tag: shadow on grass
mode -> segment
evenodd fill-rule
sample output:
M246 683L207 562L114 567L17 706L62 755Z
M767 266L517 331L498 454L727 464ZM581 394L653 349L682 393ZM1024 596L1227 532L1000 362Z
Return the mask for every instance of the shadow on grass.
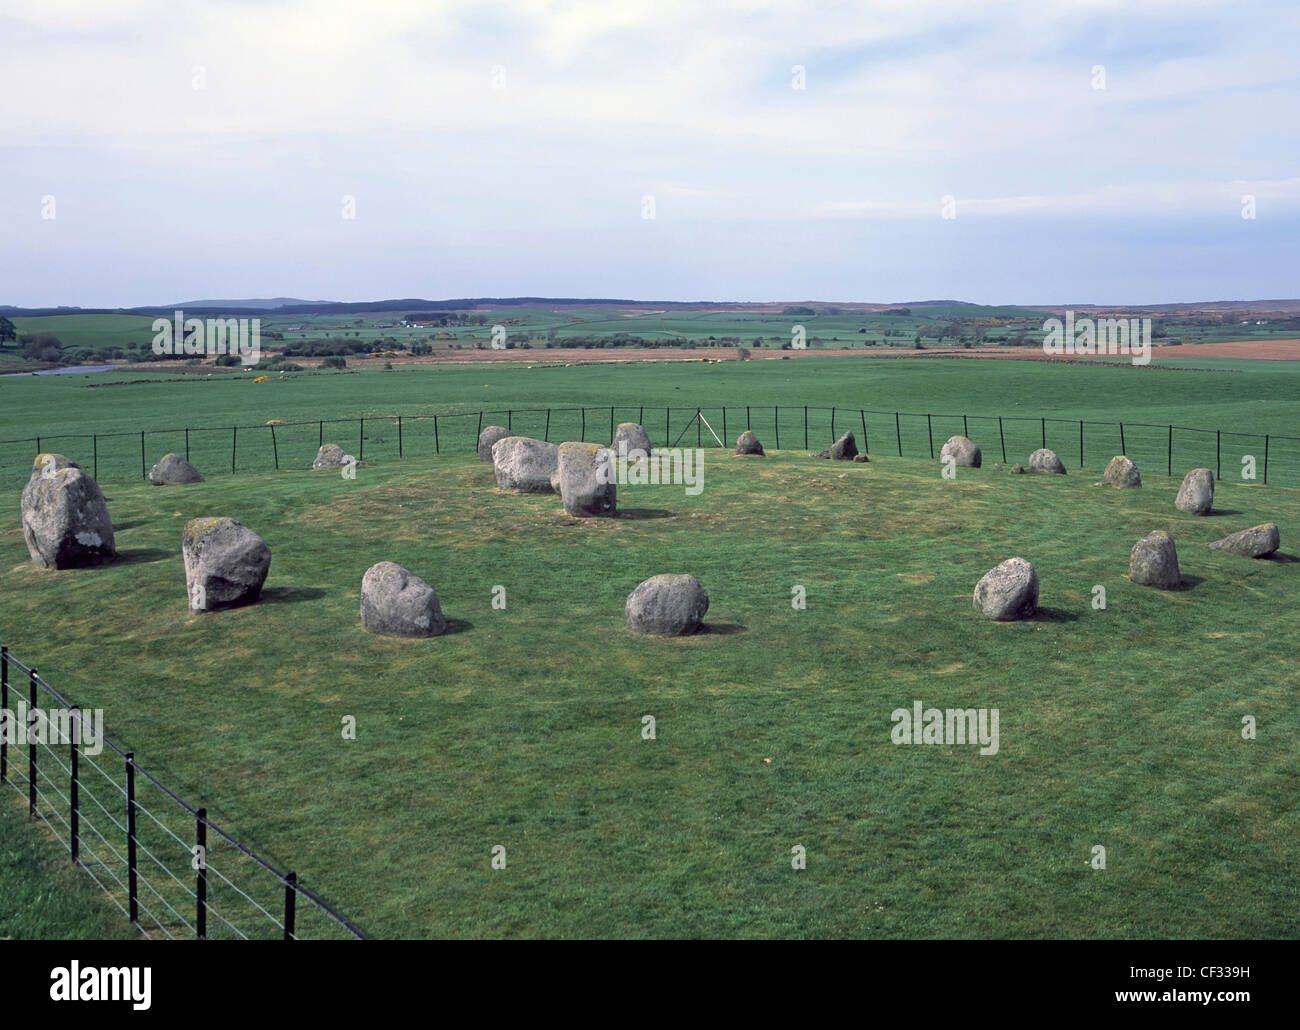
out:
M1282 564L1287 564L1300 562L1300 557L1279 551L1266 558L1259 560L1263 560Z
M697 635L716 635L723 636L739 634L747 631L747 627L743 625L731 623L703 623Z
M1171 588L1175 591L1189 591L1194 589L1206 580L1202 577L1196 576L1183 573L1182 580L1178 586Z
M1221 509L1217 507L1213 507L1208 515L1212 517L1219 516L1237 516L1242 514L1241 511L1233 509Z
M146 548L142 549L117 549L115 563L130 564L137 564L150 563L178 557L178 551L172 551L156 548Z
M638 520L660 519L673 517L675 513L667 510L661 509L638 508L636 509L625 509L617 511L617 517L621 519Z
M1049 607L1039 607L1033 617L1033 621L1051 623L1065 623L1077 621L1079 617L1076 613L1068 610Z
M293 588L285 587L276 587L265 589L261 592L258 603L269 604L295 603L322 598L327 593L323 590L318 588L304 587Z
M460 619L446 619L446 628L442 635L448 635L465 632L473 629L474 624L466 620Z

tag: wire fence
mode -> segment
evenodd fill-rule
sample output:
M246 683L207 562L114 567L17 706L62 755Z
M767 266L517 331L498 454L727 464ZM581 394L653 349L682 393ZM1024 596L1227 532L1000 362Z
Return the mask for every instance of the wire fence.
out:
M1143 471L1173 473L1177 469L1212 467L1217 476L1300 487L1300 437L1183 426L1048 417L919 413L817 406L772 405L667 407L613 405L558 408L523 408L413 415L392 415L220 427L190 427L114 433L66 434L0 441L0 480L17 486L27 481L33 468L24 453L58 452L90 471L97 480L120 482L147 476L151 464L167 453L179 453L206 475L310 467L321 444L334 442L363 462L474 451L481 429L497 423L517 434L554 442L573 440L610 442L619 422L634 421L646 427L656 445L729 446L740 431L754 430L767 448L821 450L844 431L854 431L862 451L932 458L949 436L959 433L973 438L988 459L1023 463L1039 446L1054 449L1067 466L1101 468L1116 454L1127 454Z
M136 762L133 755L102 734L102 722L68 702L33 669L0 646L0 708L5 714L5 731L0 734L0 780L26 798L31 818L41 820L67 850L69 855L137 929L147 938L250 939L367 938L365 933L320 896L299 883L295 872L278 870L207 817L206 809L192 806ZM26 679L26 695L11 682L10 669ZM52 700L54 707L43 709L42 699Z

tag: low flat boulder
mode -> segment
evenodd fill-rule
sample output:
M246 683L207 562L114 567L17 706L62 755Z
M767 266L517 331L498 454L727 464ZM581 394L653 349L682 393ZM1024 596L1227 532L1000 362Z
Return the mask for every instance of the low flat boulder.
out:
M1154 531L1137 542L1131 551L1129 577L1132 582L1162 589L1172 589L1181 585L1181 576L1173 538L1166 531Z
M709 598L706 591L693 576L682 574L660 574L645 580L628 596L625 607L625 618L628 626L637 633L664 636L679 636L695 634L701 628L702 620L709 607Z
M328 443L321 446L313 463L313 469L318 471L331 470L338 470L348 465L358 464L355 458L343 451L341 447L332 443Z
M1272 556L1280 546L1280 535L1276 523L1266 523L1231 534L1208 545L1212 549L1250 558L1266 558Z
M194 518L185 524L181 547L191 611L210 611L254 602L258 599L269 570L271 549L259 535L233 518L225 517Z
M477 452L480 461L489 463L493 462L493 447L497 441L516 435L506 427L496 426L489 426L482 430L478 437Z
M951 457L956 466L979 468L982 462L982 454L979 446L967 437L960 435L956 435L949 438L942 447L940 453L940 460L945 461Z
M859 453L853 432L845 432L828 450L829 459L836 460L852 461Z
M870 460L866 453L858 453L852 460L856 463L868 463Z
M360 611L363 628L370 633L400 637L431 637L441 635L447 627L436 593L426 582L403 567L392 562L382 561L370 567L362 578Z
M616 514L616 490L613 456L609 449L593 443L565 442L559 446L558 475L562 503L566 514L578 517L610 517Z
M1047 448L1041 448L1034 451L1029 457L1028 466L1032 470L1058 474L1066 474L1066 469L1063 462L1055 452Z
M1030 619L1036 613L1039 593L1039 582L1033 565L1024 558L1014 557L1004 561L983 576L975 588L973 599L973 607L994 621L1012 621Z
M30 478L21 495L21 517L24 539L32 561L41 568L63 569L102 564L115 558L114 530L103 493L94 479L83 470L70 464L57 468L47 461Z
M647 431L642 425L634 423L620 423L617 427L611 449L615 456L631 461L635 461L650 455L652 450L651 440Z
M149 482L153 485L182 485L203 482L203 478L196 468L185 459L174 453L170 453L163 456L151 469L148 476Z
M520 436L507 436L497 441L492 448L492 457L496 482L499 489L522 493L552 493L552 474L557 470L560 448L555 444Z
M1175 505L1178 510L1195 515L1208 515L1212 511L1215 485L1213 471L1207 468L1192 469L1185 477L1176 497Z
M1104 485L1120 488L1128 488L1141 487L1141 477L1137 465L1126 456L1114 456L1105 469L1102 481Z
M765 454L763 447L755 434L751 431L747 430L738 437L736 445L735 454L740 455L756 455L761 456Z

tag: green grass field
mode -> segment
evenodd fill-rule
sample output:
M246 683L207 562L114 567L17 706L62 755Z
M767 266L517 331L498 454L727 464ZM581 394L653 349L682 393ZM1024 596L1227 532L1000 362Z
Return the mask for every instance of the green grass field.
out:
M502 495L473 456L377 458L350 482L332 474L251 472L172 490L124 482L106 487L123 560L104 569L43 573L26 560L15 492L0 548L3 640L84 707L104 707L109 730L162 779L378 936L873 936L1288 937L1298 932L1294 629L1280 617L1300 596L1293 557L1253 563L1202 547L1225 532L1274 519L1287 553L1300 518L1300 491L1221 482L1214 516L1197 520L1172 508L1177 482L1146 470L1141 491L1102 490L1093 474L1015 477L986 467L944 482L935 463L878 450L868 466L823 463L791 451L747 462L712 451L699 497L671 487L620 487L622 518L567 524L557 498ZM624 394L691 385L694 398L812 390L816 372L794 362L772 366L447 370L328 377L254 386L242 381L102 388L24 378L27 411L63 411L88 396L87 421L131 418L196 415L230 397L249 415L305 414L346 398L361 412L419 382L431 407L468 393L466 375L511 398L537 386L559 403L619 386ZM1241 382L1258 383L1275 413L1294 403L1268 376L1093 369L1024 367L890 362L823 373L820 397L847 397L868 385L901 403L924 382L937 407L986 389L989 406L1027 398L1025 376L1042 375L1033 398L1107 396L1113 412L1146 397L1209 419L1247 409ZM275 555L262 604L196 617L187 610L178 541L187 517L230 514L262 533ZM395 560L433 583L454 631L432 641L386 640L361 631L357 611L361 574L376 560ZM691 571L711 593L707 633L680 641L637 638L622 625L623 600L638 581L660 571ZM892 745L890 711L924 705L999 708L1001 750ZM1029 624L992 624L971 610L970 593L984 571L1014 553L1034 561L1042 582L1041 615ZM1187 586L1171 593L1131 585L1125 577L1131 543L1156 527L1175 535ZM21 933L78 933L71 923L26 924ZM1242 715L1258 719L1258 740L1240 738ZM1107 870L1089 868L1092 846L1107 847ZM792 586L807 588L807 610L791 608ZM641 739L643 715L656 717L657 740ZM791 869L793 846L807 848L807 870ZM506 847L507 869L491 869L491 848ZM346 715L357 717L357 740L341 739ZM1096 584L1109 594L1104 612L1090 606ZM507 588L506 610L490 606L496 585Z

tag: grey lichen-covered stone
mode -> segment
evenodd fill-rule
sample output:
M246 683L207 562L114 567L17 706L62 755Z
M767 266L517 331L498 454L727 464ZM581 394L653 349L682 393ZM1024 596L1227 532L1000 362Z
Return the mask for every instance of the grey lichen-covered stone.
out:
M1039 593L1039 582L1033 565L1024 558L1014 557L1004 561L983 576L974 590L973 607L989 618L998 621L1012 621L1032 618L1036 612Z
M174 453L170 453L163 456L151 469L148 476L149 482L153 485L182 485L202 482L203 478L196 468L185 459Z
M1185 477L1176 497L1175 505L1180 511L1197 515L1209 515L1213 506L1215 484L1213 471L1207 468L1192 469Z
M1131 551L1129 577L1132 582L1162 589L1172 589L1182 584L1174 540L1167 532L1158 530L1147 535L1136 543Z
M521 436L508 436L497 441L492 448L495 478L498 488L509 491L527 493L552 493L551 477L557 468L559 457L559 447L551 443Z
M870 460L867 454L863 453L858 453L852 460L856 463L868 463Z
M206 517L189 520L183 530L182 549L187 591L192 611L206 611L250 603L258 599L267 576L271 559L271 549L258 534L233 518L225 517Z
M837 460L851 461L857 456L859 452L856 446L855 438L853 432L846 432L832 444L827 453L830 459Z
M765 454L763 447L755 434L751 431L747 430L738 437L735 451L736 455L757 455L761 456Z
M1010 467L1010 473L1018 475L1025 474L1027 471L1023 465L1016 463Z
M338 470L348 465L358 464L357 460L337 445L332 443L328 443L321 446L313 463L313 469L318 471L329 470Z
M53 452L42 452L35 457L29 478L34 478L39 475L50 475L62 468L81 468L81 466L61 454Z
M617 426L611 450L616 457L626 456L626 460L633 461L651 455L652 446L648 432L642 425L635 423L621 423Z
M1208 545L1210 548L1249 558L1266 558L1272 556L1280 546L1280 533L1277 525L1270 522L1231 534Z
M21 519L25 543L32 561L40 567L60 569L101 564L115 558L114 530L103 493L93 478L82 469L68 465L57 467L53 462L45 462L32 475L21 495Z
M956 435L951 437L945 442L940 451L940 460L944 461L951 458L956 466L980 468L982 461L982 454L979 446L967 437L960 435Z
M1066 468L1057 454L1049 448L1041 448L1034 451L1030 456L1028 464L1030 469L1040 471L1058 474L1066 474Z
M629 627L639 633L664 636L682 636L698 632L709 606L709 595L693 576L682 574L660 574L645 580L628 596L625 607L625 618Z
M565 512L571 516L584 517L613 516L616 512L616 488L613 456L609 449L593 443L565 442L559 446L558 474L561 498Z
M489 463L493 462L493 447L497 441L516 435L506 427L496 426L489 426L482 430L478 437L477 452L480 461Z
M1106 467L1103 476L1103 483L1110 486L1122 488L1138 487L1142 486L1140 473L1136 465L1127 456L1114 456Z
M382 561L369 568L362 579L360 612L363 628L371 633L401 637L432 637L444 633L447 627L436 592L429 584L403 567L392 562Z

